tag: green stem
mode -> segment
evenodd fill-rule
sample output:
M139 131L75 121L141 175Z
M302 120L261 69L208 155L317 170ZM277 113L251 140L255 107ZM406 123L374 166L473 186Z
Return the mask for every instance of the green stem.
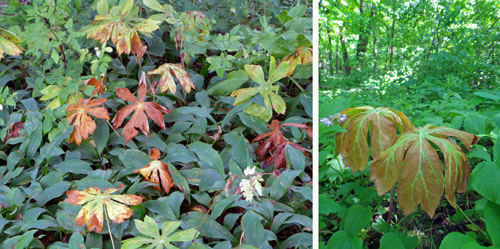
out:
M483 231L485 230L483 230L479 227L473 222L472 221L465 213L460 207L459 205L456 205L457 209L460 210L460 211L464 216L473 226L484 234L486 238L488 238L488 234Z
M105 207L104 210L104 216L106 217L106 221L108 229L109 235L111 240L112 246L113 249L116 249L115 246L113 238L111 231L110 224L109 225L109 220Z

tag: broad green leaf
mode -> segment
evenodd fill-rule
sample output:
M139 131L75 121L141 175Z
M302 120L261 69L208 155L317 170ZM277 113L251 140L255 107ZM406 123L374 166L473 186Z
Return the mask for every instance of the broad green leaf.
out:
M464 245L468 242L474 242L476 241L472 238L463 234L457 232L453 232L446 235L440 245L439 249L452 249L463 248Z
M345 231L341 230L336 232L335 232L330 238L327 244L328 248L331 249L362 249L362 241L356 236L351 236Z
M253 246L260 247L265 241L265 237L266 237L264 228L259 218L254 212L250 211L249 211L244 214L242 218L242 222L243 230L245 235L244 237L246 244L255 245Z
M471 174L471 184L474 189L487 199L492 202L500 206L500 181L497 179L500 179L500 170L495 163L491 162L486 162L477 165L474 169Z
M390 232L391 233L385 233L382 237L380 241L380 248L389 249L405 249L405 247L403 243L399 237L394 233Z
M96 147L98 154L101 154L106 146L109 136L109 129L108 124L104 121L100 121L98 122L97 123L97 127L94 133L93 134Z
M189 149L197 155L199 159L199 164L201 168L209 169L210 168L217 170L221 175L224 179L225 175L224 170L224 166L221 158L218 152L213 149L211 145L200 142L196 142L189 145Z
M367 165L369 157L369 149L367 144L368 132L370 135L370 141L372 156L375 157L380 153L390 147L393 143L396 137L396 127L401 133L405 130L414 128L412 124L404 114L398 111L384 107L374 108L370 106L351 108L340 113L348 116L340 125L348 131L344 133L337 133L335 140L337 149L339 147L343 158L344 164L349 167L355 172L359 170L363 170Z
M252 80L260 85L265 85L266 83L264 73L262 67L259 65L245 65L244 67L245 71L251 80Z
M388 191L398 182L398 201L403 210L404 214L412 213L420 204L430 217L434 216L435 211L440 202L444 186L446 182L446 198L454 208L456 204L455 193L465 193L467 186L467 182L469 174L469 162L460 147L448 137L455 137L462 141L466 148L470 150L470 146L476 143L478 139L475 135L443 126L426 125L406 132L399 136L391 147L380 153L372 162L370 168L370 179L374 181L375 187L379 195L383 195ZM445 165L444 180L442 174L443 166L436 151L431 144L437 145L443 154Z
M359 204L355 204L348 209L344 219L342 221L343 227L346 232L351 236L355 236L363 229L369 224L372 215L370 207L365 207Z
M493 246L495 246L500 247L500 205L496 204L492 202L488 201L484 211L484 218L486 226L486 229L491 239Z

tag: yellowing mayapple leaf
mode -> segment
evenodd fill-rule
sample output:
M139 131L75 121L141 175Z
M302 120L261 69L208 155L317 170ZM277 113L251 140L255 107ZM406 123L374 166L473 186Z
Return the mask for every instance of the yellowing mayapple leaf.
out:
M169 89L174 95L177 87L173 78L174 75L188 94L191 90L191 88L196 89L187 72L183 69L181 65L177 64L165 63L156 69L152 71L148 72L148 75L153 75L157 74L161 75L161 80L160 78L159 84L161 92L165 92Z
M376 156L370 167L370 179L374 181L378 194L383 195L398 182L398 201L403 210L404 214L412 213L420 203L425 212L432 218L440 202L445 182L446 191L445 196L451 205L456 207L455 193L462 193L466 191L469 172L469 162L462 150L456 143L448 138L455 137L462 141L466 148L470 151L470 146L478 142L478 137L472 134L442 126L427 125L406 132L397 138L393 145ZM445 164L444 183L443 180L443 166L437 153L432 144L438 146L443 155Z
M137 205L143 202L143 198L136 195L125 194L127 195L113 195L111 194L124 187L121 183L119 188L106 188L103 194L97 186L83 191L71 190L65 192L68 198L63 201L76 205L83 205L75 220L77 226L82 226L86 223L90 232L95 231L99 233L103 230L102 229L104 219L104 209L112 222L117 223L121 223L132 216L132 212L130 208L125 205Z
M231 96L236 98L233 105L237 105L245 102L259 93L263 97L264 106L252 103L245 108L244 111L255 116L258 116L267 121L271 120L273 108L278 114L285 114L286 110L286 105L284 101L278 93L279 89L279 85L273 85L273 83L285 77L289 68L288 62L283 63L277 67L274 57L270 58L269 77L267 81L265 79L264 73L261 66L257 65L245 65L244 67L247 74L253 81L260 85L259 87L255 87L239 89L231 93Z
M370 143L373 157L375 157L381 152L390 147L393 143L396 137L396 127L401 132L414 127L406 116L402 113L398 111L384 107L374 108L370 106L351 108L340 113L348 116L340 125L347 130L345 133L338 133L335 138L336 144L336 148L339 148L342 155L344 164L350 168L355 172L359 170L363 170L367 165L369 157L369 149L367 144L368 134L371 136Z

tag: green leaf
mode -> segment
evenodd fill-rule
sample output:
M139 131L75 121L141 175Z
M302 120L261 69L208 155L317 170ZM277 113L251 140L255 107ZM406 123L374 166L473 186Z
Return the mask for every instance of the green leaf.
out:
M106 146L109 136L109 129L108 125L106 121L100 120L102 121L97 122L97 126L95 131L93 135L96 147L98 154L101 154Z
M88 174L93 169L90 167L90 163L77 159L71 159L62 162L54 166L54 170L55 169L60 172L64 173L83 174Z
M222 160L218 152L211 147L211 145L200 142L196 142L189 145L189 149L197 155L199 159L198 163L202 169L215 169L221 174L222 178L225 178L224 167Z
M440 245L439 249L452 249L463 248L464 245L468 242L474 242L476 241L472 238L463 234L456 232L452 232L445 236L443 240Z
M242 123L246 126L252 129L260 135L265 133L269 131L268 127L267 129L268 124L265 120L259 117L246 113L238 113L238 115Z
M224 80L211 87L207 89L207 92L212 95L227 95L236 90L240 88L244 83L248 81L249 78L246 72L242 70L236 70L238 71L233 71L227 74Z
M318 197L319 201L319 213L323 215L327 215L337 213L342 209L341 205L336 202L329 194L323 193L321 195L320 193Z
M382 237L380 241L380 248L389 249L405 249L405 247L403 243L400 239L396 234L391 232L392 233L385 233Z
M157 2L159 1L153 0L143 0L144 5L148 6L147 7L160 12L163 12L163 8L160 3Z
M356 235L352 236L350 235L345 231L341 230L334 233L330 238L327 244L328 248L331 249L362 249L362 242Z
M495 246L500 247L500 205L496 204L492 202L488 201L484 211L484 218L486 226L486 229L491 239L493 246Z
M311 233L307 233L301 232L303 233L298 233L294 234L286 239L284 242L280 243L281 248L312 248L312 239L313 237Z
M470 179L472 187L483 196L490 201L500 205L500 181L497 180L500 179L500 170L495 163L491 162L485 162L477 165L472 172Z
M177 218L171 207L164 203L158 200L149 200L151 201L144 202L143 205L150 211L160 215L166 219L173 220L177 220Z
M106 15L108 13L109 9L108 0L98 0L97 5L97 11L99 15Z
M13 151L8 155L7 160L7 167L9 171L13 171L17 165L24 156L23 155L20 151Z
M370 207L365 207L359 204L355 204L348 209L344 219L342 221L343 227L346 232L351 236L355 236L364 228L369 224L372 215Z
M29 248L29 246L31 242L34 238L34 234L39 230L31 230L27 232L26 232L21 236L19 240L16 244L14 248L15 249L20 249Z
M240 167L241 169L245 169L248 165L249 164L249 160L248 143L243 136L239 135L238 135L234 132L230 132L224 136L224 140L230 145L232 146L231 153L233 161L237 163Z
M243 215L242 219L242 223L243 229L245 236L245 242L248 244L253 245L257 247L260 247L265 241L265 237L266 237L264 228L258 216L252 211L248 211Z
M303 153L299 150L294 148L291 145L287 144L285 148L285 153L287 161L288 161L294 170L298 170L301 172L303 172L305 168L305 157Z

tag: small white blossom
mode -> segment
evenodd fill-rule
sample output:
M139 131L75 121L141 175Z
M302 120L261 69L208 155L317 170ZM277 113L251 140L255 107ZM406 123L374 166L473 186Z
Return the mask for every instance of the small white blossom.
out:
M248 179L242 179L240 182L239 186L241 190L243 197L248 201L252 202L255 192L258 196L262 195L262 187L260 182L258 182L263 180L260 174L255 174L255 167L256 169L255 165L253 168L247 167L244 171L245 176L250 176L250 178Z

